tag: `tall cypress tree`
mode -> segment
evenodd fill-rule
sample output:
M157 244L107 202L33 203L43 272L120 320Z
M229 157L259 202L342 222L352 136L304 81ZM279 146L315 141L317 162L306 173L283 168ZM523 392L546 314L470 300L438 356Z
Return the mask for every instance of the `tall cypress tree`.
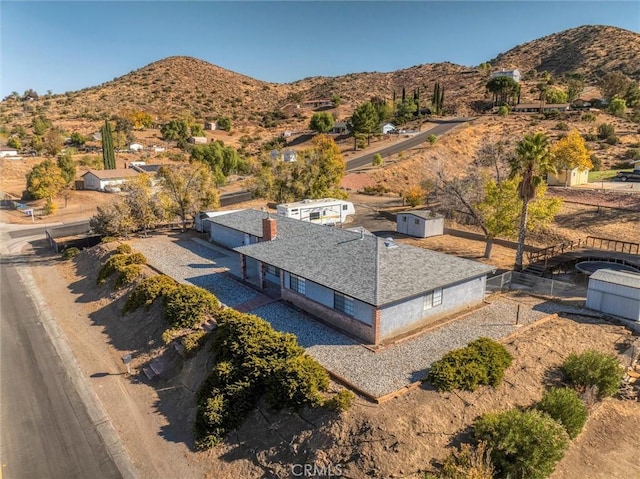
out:
M439 114L442 114L444 101L444 87L441 88L441 89L438 107L438 110Z
M103 159L104 169L116 169L115 155L114 151L112 135L110 126L107 120L105 120L105 125L101 128L102 137L102 141Z
M404 86L402 89L402 103L405 103L406 97L405 90Z

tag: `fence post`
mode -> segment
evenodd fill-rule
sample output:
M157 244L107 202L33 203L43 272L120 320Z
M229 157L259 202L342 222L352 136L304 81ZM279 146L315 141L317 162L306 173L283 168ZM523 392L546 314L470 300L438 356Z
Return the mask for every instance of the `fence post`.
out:
M515 324L518 325L519 323L520 313L520 309L521 305L519 303L517 306L516 316L516 320Z
M553 291L554 281L552 278L551 282L550 291L550 296L553 297Z

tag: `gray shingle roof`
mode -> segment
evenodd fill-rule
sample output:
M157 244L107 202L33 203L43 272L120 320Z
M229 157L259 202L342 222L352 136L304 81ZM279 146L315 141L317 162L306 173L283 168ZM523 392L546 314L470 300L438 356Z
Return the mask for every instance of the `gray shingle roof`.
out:
M631 272L610 270L606 269L598 269L589 277L592 279L601 281L640 289L640 274Z
M236 251L367 303L377 306L390 303L441 287L484 275L495 268L476 262L412 246L394 243L392 248L386 247L384 239L347 230L304 222L278 216L277 221L278 234L275 240L235 248ZM217 223L261 237L261 221L265 214L255 210L247 210L211 219Z

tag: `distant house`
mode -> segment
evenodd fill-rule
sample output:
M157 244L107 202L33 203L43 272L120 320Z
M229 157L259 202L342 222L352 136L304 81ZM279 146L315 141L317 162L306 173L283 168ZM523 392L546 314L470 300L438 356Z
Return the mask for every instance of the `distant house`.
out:
M127 181L138 175L138 172L130 168L124 169L96 170L90 170L86 173L82 175L84 182L84 190L106 191L112 189L116 190Z
M166 151L166 148L161 146L156 146L154 145L150 147L153 152L162 152Z
M395 125L391 123L384 123L386 124L382 125L381 130L383 134L395 133L397 131Z
M588 109L592 107L593 105L593 100L589 99L578 98L571 103L571 108L576 109Z
M216 122L205 122L204 125L204 130L217 130L218 128L218 126Z
M517 113L538 113L561 112L570 111L570 103L554 104L528 103L522 103L512 107L512 112Z
M337 134L348 134L349 132L348 128L347 127L347 122L341 121L339 122L335 122L332 131L332 133Z
M302 106L308 108L330 108L334 106L333 101L329 99L317 99L315 100L310 100L302 102Z
M0 158L11 157L17 157L18 155L18 150L15 149L7 146L2 145L4 146L0 146Z
M245 210L205 220L211 222L210 238L227 246L236 245L235 249L241 256L241 274L243 279L264 290L278 289L282 299L319 318L324 322L372 344L412 331L436 320L482 302L485 294L486 275L495 268L480 263L420 248L396 243L392 240L334 227L318 225L280 216L270 218L258 210Z
M138 143L133 143L129 145L129 149L136 152L140 151L144 149L144 146Z
M498 71L496 71L491 73L491 78L502 77L508 77L519 83L521 79L521 74L519 70L518 69L510 70L502 69Z
M195 144L206 144L208 140L207 141L207 137L201 136L193 136L188 139L189 144L190 143Z
M285 162L296 162L297 160L297 156L298 156L296 151L291 149L287 149L289 150L284 150L282 154L282 160Z
M640 322L640 274L623 271L617 271L606 269L600 269L590 275L589 279L586 303L586 307L594 310L628 319L633 321Z
M571 170L560 170L555 173L549 173L547 176L547 184L553 186L576 186L586 184L588 183L588 178L589 170L586 169L582 170L575 168Z
M411 236L423 238L434 236L443 235L444 229L444 216L428 210L417 210L402 212L397 214L397 232Z

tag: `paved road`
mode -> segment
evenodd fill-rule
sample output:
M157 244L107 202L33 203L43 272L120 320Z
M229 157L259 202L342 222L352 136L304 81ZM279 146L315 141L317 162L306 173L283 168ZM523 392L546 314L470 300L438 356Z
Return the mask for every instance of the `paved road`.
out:
M85 406L67 374L60 358L42 324L41 319L31 297L27 294L16 269L23 266L11 264L11 257L3 254L0 266L0 397L0 461L2 465L1 477L15 479L45 478L50 479L118 478L122 477L107 452L88 414Z
M433 135L439 136L472 119L473 118L455 118L457 119L439 121L439 124L423 132L419 133L404 141L390 146L364 155L357 158L350 159L346 163L346 170L351 171L362 167L371 165L375 154L379 154L384 157L398 153L418 145L426 141L428 136Z

